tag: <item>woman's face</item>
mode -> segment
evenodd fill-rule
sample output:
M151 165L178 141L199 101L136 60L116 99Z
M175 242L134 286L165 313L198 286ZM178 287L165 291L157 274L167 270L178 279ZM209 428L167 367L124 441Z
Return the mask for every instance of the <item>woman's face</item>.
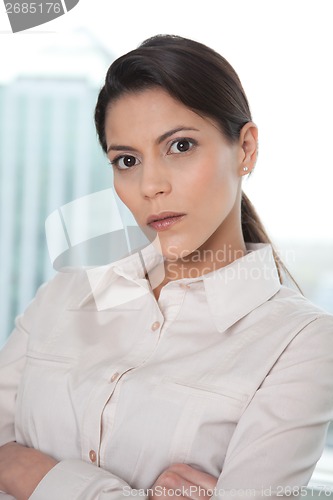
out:
M158 236L163 255L169 260L175 260L188 255L198 249L211 249L218 248L234 239L240 230L239 200L242 171L246 154L238 142L232 145L228 143L214 122L195 113L161 89L150 89L140 92L122 96L110 106L107 113L105 127L108 156L113 166L114 174L114 187L119 197L129 209L144 232ZM164 222L153 221L164 217ZM169 211L171 215L182 214L177 217L170 217Z

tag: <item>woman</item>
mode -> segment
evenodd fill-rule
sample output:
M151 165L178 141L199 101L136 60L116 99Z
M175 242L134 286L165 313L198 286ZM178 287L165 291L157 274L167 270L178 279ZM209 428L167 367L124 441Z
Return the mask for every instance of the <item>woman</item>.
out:
M226 60L204 45L180 37L156 36L112 63L96 105L95 119L100 142L112 165L116 192L153 243L143 262L138 253L96 271L61 273L41 289L18 323L0 357L1 416L0 489L19 499L120 499L129 495L147 498L223 498L264 497L279 498L303 493L323 449L327 428L333 413L333 318L306 300L299 292L282 284L287 276L250 202L241 190L242 178L253 170L257 155L257 133L241 83Z

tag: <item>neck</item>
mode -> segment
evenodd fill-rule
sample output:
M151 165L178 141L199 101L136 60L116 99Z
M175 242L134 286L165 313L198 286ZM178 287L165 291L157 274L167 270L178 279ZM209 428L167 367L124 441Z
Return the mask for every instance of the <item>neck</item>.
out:
M173 260L165 260L164 264L165 270L165 276L162 283L154 289L155 298L158 298L161 289L167 282L185 278L196 278L226 266L245 255L247 250L245 244L240 221L240 206L236 205L229 215L210 237L199 247L185 257Z
M195 278L214 271L225 266L242 257L246 254L246 247L244 241L238 244L224 243L217 248L207 247L204 245L184 258L165 262L165 274L167 281L185 278Z
M209 241L193 252L184 258L171 261L166 260L164 263L165 271L165 276L162 282L153 290L156 299L157 301L161 290L168 282L184 278L196 278L226 266L245 255L247 251L243 237L239 242L234 241L227 243L220 244L218 248L209 246Z

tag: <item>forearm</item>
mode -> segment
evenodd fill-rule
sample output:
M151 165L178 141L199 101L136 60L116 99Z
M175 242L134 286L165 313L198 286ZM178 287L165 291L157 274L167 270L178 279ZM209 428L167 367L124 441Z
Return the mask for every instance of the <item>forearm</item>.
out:
M29 498L38 484L44 477L58 462L51 457L40 452L40 451L22 446L14 442L12 442L0 447L0 489L19 500L25 500Z
M45 497L49 500L88 500L118 500L127 495L123 492L133 491L131 487L120 478L105 470L78 459L65 460L58 462L51 457L37 450L25 447L14 442L12 442L0 447L0 490L6 493L17 500L45 500Z

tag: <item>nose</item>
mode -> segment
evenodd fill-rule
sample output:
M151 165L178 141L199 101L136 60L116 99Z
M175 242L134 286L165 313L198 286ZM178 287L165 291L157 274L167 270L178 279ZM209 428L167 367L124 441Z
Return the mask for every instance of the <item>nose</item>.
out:
M170 172L168 172L167 166L162 162L155 159L148 162L146 161L143 166L141 170L141 191L144 198L154 198L157 196L170 193L171 189L171 185Z

